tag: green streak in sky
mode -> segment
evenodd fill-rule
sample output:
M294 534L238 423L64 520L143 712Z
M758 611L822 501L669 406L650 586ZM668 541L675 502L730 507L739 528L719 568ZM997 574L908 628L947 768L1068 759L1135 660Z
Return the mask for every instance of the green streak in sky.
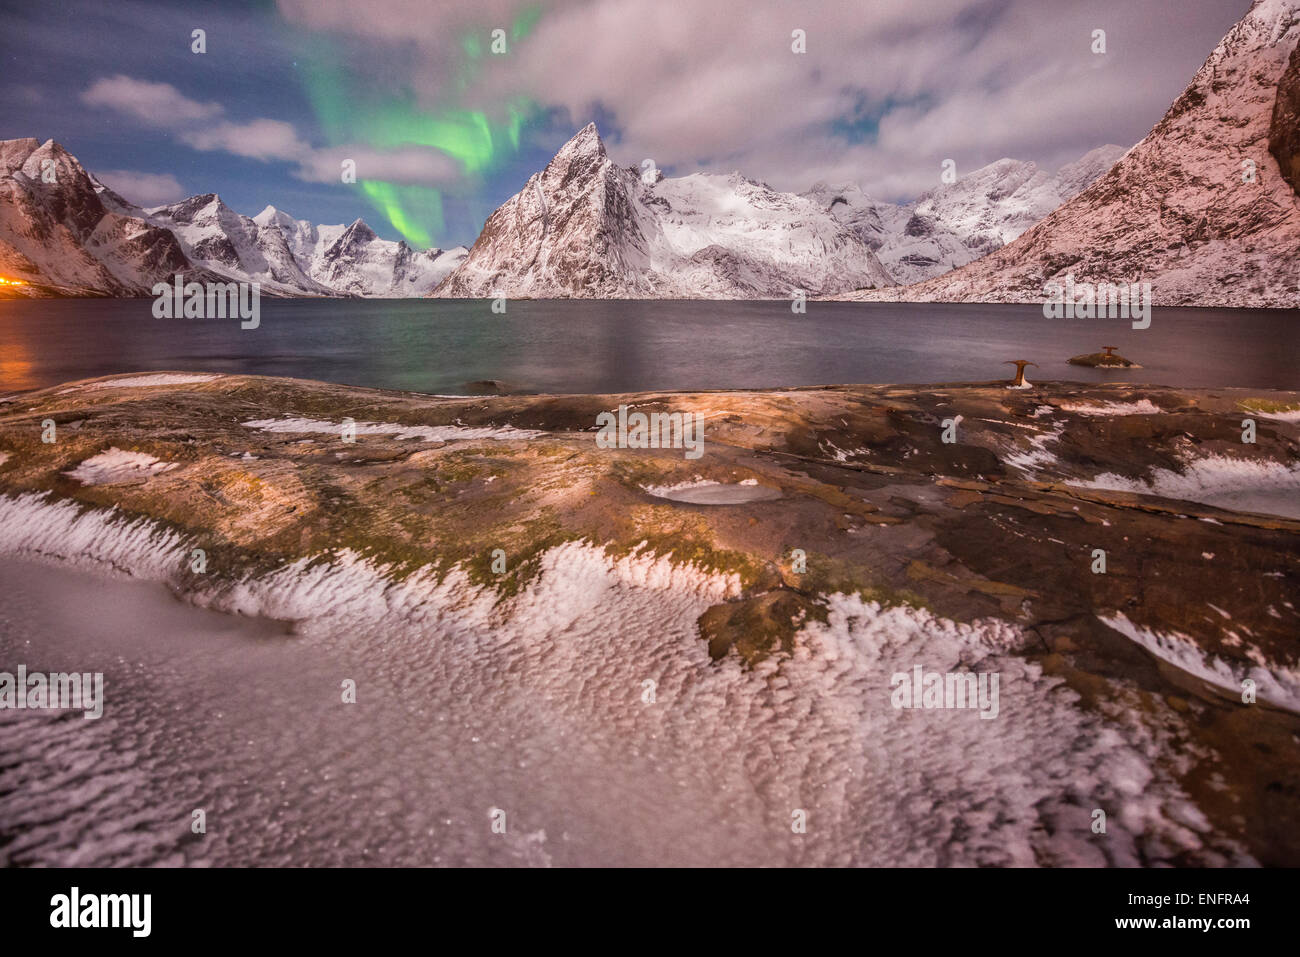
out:
M443 229L442 201L439 191L425 187L413 186L403 186L375 180L361 180L358 185L375 208L386 216L395 229L412 244L421 247L433 246L431 234L407 212L413 213L425 223L431 223L436 233Z
M470 110L449 110L439 115L432 115L422 112L412 102L394 101L365 116L354 128L354 133L370 145L382 148L392 148L407 144L414 144L438 149L459 160L467 173L476 173L489 166L495 155L492 125L483 112Z
M319 124L331 145L360 144L382 150L414 145L437 150L457 160L465 177L476 178L490 173L519 149L522 128L539 111L535 102L519 96L482 111L454 105L422 107L411 90L377 89L371 74L352 73L344 65L347 60L328 38L314 36L309 49L299 55L299 73ZM429 246L444 228L442 191L432 187L400 184L366 177L364 163L358 170L357 189L394 229L414 245ZM471 90L480 71L490 69L493 56L488 54L492 27L468 32L459 38L460 62L453 65L452 89ZM522 9L507 32L513 42L528 37L542 14L540 4Z
M539 4L534 4L522 10L512 26L511 35L514 40L524 39L529 35L541 16L543 7Z

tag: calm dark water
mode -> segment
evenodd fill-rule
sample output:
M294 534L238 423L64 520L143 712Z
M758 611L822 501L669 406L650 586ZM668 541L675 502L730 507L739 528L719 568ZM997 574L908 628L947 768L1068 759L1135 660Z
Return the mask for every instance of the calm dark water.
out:
M1300 310L1156 309L1149 329L1133 330L1125 319L1049 320L1033 305L809 303L807 315L793 315L785 302L511 301L506 315L493 315L487 301L408 300L400 301L262 301L260 328L242 331L237 320L154 319L149 299L125 300L0 301L0 391L36 388L87 377L148 370L176 370L275 375L432 393L463 393L468 382L495 378L514 390L544 392L613 392L670 389L758 388L841 383L921 383L994 379L1010 374L1005 359L1024 358L1038 363L1029 378L1138 382L1195 387L1300 388ZM1098 351L1108 344L1145 367L1139 370L1094 370L1065 364L1068 356Z

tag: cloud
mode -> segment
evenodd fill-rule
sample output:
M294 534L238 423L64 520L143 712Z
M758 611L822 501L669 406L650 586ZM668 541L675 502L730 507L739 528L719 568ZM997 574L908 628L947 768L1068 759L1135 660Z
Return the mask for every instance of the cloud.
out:
M342 162L347 159L355 161L357 179L383 181L400 185L439 186L455 181L464 173L460 163L442 151L427 146L403 145L385 150L359 144L318 148L306 141L292 123L263 117L241 122L218 118L226 112L219 103L201 103L188 98L169 84L145 81L119 75L95 81L81 96L85 103L114 110L149 125L175 133L180 142L200 152L218 152L264 162L281 161L296 164L292 175L307 182L341 183Z
M223 122L212 126L199 127L180 133L181 142L201 151L220 151L258 160L299 160L311 153L311 147L300 139L293 125L282 121L267 119L257 119L244 123Z
M156 127L167 128L212 118L222 113L224 109L217 103L201 103L186 97L170 84L140 80L120 74L97 80L80 97L88 105L109 108Z
M461 106L490 112L520 95L568 118L572 130L599 116L611 156L630 165L647 158L676 173L734 168L784 189L803 189L816 179L856 181L883 198L901 198L937 186L941 160L952 157L966 171L1009 155L1054 167L1106 142L1132 145L1152 127L1247 3L1228 11L1221 0L1096 0L1084 5L1072 0L915 0L831 0L797 5L784 0L711 0L706 4L636 0L557 0L544 5L535 26L516 37L510 27L537 4L532 0L491 0L473 7L448 0L368 0L365 16L357 16L354 0L279 0L280 14L297 26L347 37L358 63L406 64L405 78L427 109ZM487 46L490 30L500 27L511 37L507 54L467 60L466 37ZM1094 29L1106 30L1108 50L1101 56L1091 50ZM792 52L792 30L805 31L807 53Z
M175 177L170 174L162 174L123 170L96 171L96 178L125 199L141 207L147 207L160 205L184 198L189 194Z
M356 165L356 175L359 180L371 179L402 185L433 186L445 185L458 179L463 174L461 164L449 155L438 150L421 146L407 146L381 151L361 145L353 145L314 150L301 159L295 175L299 178L311 182L331 183L339 181L344 160L353 160Z

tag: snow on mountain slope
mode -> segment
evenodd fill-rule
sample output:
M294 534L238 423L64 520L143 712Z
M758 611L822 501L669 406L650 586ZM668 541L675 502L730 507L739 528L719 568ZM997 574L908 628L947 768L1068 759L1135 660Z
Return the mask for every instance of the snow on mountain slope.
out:
M51 139L40 145L33 137L0 142L0 275L34 284L11 292L35 294L131 296L147 294L154 282L181 273L205 282L207 271L195 268L174 235L101 200L97 185L76 159Z
M1239 307L1300 307L1300 195L1287 178L1297 168L1280 169L1277 154L1294 164L1300 59L1293 55L1300 33L1300 0L1260 0L1224 38L1158 124L1104 176L1014 242L959 270L909 287L847 297L917 301L1041 302L1046 282L1073 274L1075 281L1093 283L1150 282L1155 304Z
M380 239L360 218L350 225L318 226L296 219L271 205L252 219L264 230L273 231L282 237L297 264L313 280L339 293L369 297L400 298L425 296L464 259L468 251L464 248L415 250L403 242Z
M330 296L423 297L465 257L466 249L416 251L404 243L380 239L361 219L348 226L315 226L269 207L255 219L238 214L213 193L145 210L102 184L56 142L25 138L0 141L0 277L22 280L29 285L3 287L4 295L148 296L157 281L171 281L178 274L198 282L252 281L260 283L263 296Z
M151 221L172 231L180 240L191 260L202 263L218 271L262 284L264 294L329 296L333 291L309 277L295 258L279 228L263 228L252 219L235 212L215 194L203 194L175 203L145 211Z
M1052 175L1030 163L1005 158L966 175L957 181L924 194L911 203L898 205L876 202L854 185L840 186L816 185L805 195L828 208L835 217L855 229L898 283L912 283L936 276L963 265L1009 243L1106 172L1125 152L1122 147L1110 145L1095 149Z
M593 122L565 144L543 171L530 178L522 190L494 212L463 263L433 291L438 297L649 298L785 298L796 290L824 294L890 284L890 276L858 235L814 201L732 175L698 174L646 183L635 169L617 167L609 158Z
M311 275L311 264L318 260L325 250L339 238L347 227L340 225L316 225L304 220L297 220L289 214L269 204L265 209L252 218L261 228L274 227L280 232L296 261Z

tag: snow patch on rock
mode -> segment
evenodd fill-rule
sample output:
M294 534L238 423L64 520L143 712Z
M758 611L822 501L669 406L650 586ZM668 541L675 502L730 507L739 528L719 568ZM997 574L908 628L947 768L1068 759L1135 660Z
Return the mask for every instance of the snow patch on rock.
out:
M1164 411L1148 399L1142 399L1135 402L1112 402L1080 404L1061 404L1060 410L1088 416L1118 416L1159 414Z
M1066 483L1078 487L1133 492L1201 503L1229 510L1271 514L1300 519L1300 464L1290 467L1278 462L1238 458L1221 455L1209 455L1188 461L1182 472L1156 468L1147 479L1135 479L1110 473L1103 473L1090 480L1072 480Z
M192 384L208 382L222 377L218 375L190 374L173 374L164 373L150 375L122 378L88 384L83 388L94 389L163 386ZM69 392L76 391L76 388L62 391Z
M156 581L171 581L188 557L188 545L180 535L156 523L143 519L130 519L116 509L86 508L67 500L54 499L49 493L26 493L16 496L0 495L0 554L52 559L78 566L99 566Z
M724 483L708 480L699 480L668 486L643 486L643 490L656 497L684 503L707 505L724 505L773 500L781 497L782 493L776 488L760 485L755 479L748 479L738 483Z
M142 481L177 467L177 463L167 463L145 453L126 451L113 447L106 451L85 460L73 469L63 473L87 486L117 484Z
M1248 655L1258 661L1252 668L1237 662L1229 662L1203 651L1191 637L1176 632L1162 633L1134 624L1122 612L1109 616L1099 616L1101 621L1141 646L1156 657L1238 698L1242 693L1242 682L1248 678L1255 683L1259 699L1273 705L1300 714L1300 671L1277 662L1268 662L1258 649L1247 649ZM1229 617L1225 611L1215 608L1222 615Z
M536 438L548 434L543 431L519 429L509 425L500 427L430 426L412 426L388 423L356 422L354 430L356 435L390 435L400 440L414 438L429 442L441 442L488 439L502 441ZM251 420L240 424L246 427L274 433L296 433L342 435L344 424L308 418L290 417L288 418Z
M1059 439L1065 428L1064 422L1055 425L1051 431L1040 433L1029 438L1029 448L1024 450L1017 449L1003 455L1003 460L1006 464L1021 470L1031 477L1044 469L1055 464L1059 461L1058 457L1047 449L1047 444Z

